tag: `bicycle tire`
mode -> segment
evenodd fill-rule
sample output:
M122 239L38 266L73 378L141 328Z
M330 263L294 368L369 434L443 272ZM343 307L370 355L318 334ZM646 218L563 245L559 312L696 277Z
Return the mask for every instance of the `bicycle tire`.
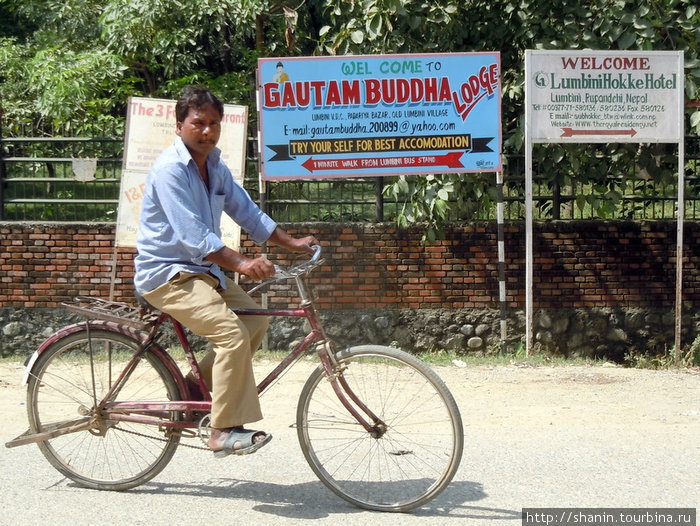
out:
M297 409L297 433L302 450L311 468L323 483L337 495L361 508L378 511L404 512L424 505L443 491L449 484L457 471L462 457L464 436L461 416L455 400L442 380L424 363L410 354L393 348L378 346L359 346L336 354L342 375L356 395L386 424L388 430L379 438L374 438L351 415L338 399L322 366L314 370L303 387Z
M120 332L98 329L87 330L83 329L60 338L51 344L40 356L32 370L28 381L27 403L30 431L37 433L64 422L93 417L98 423L85 430L56 437L37 443L44 456L62 474L84 487L103 490L126 490L140 485L156 476L170 461L179 443L179 436L159 429L156 425L128 422L100 421L95 402L99 404L139 345L136 340ZM116 400L133 401L180 399L176 381L166 366L154 353L147 351L116 396ZM172 411L165 418L176 421L182 418L182 413Z

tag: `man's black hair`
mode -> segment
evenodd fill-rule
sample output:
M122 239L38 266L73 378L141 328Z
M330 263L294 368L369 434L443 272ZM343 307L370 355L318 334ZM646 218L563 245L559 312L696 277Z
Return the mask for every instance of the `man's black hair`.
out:
M224 108L223 103L207 88L200 86L186 86L176 105L175 112L177 122L183 122L186 118L189 112L190 108L199 109L209 105L213 105L223 118Z

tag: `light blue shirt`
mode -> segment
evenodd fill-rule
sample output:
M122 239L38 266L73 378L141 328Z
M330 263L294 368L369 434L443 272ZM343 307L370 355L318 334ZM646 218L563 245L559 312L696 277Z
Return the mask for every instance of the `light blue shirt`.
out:
M220 151L217 147L207 158L209 189L206 188L195 163L180 137L155 161L146 181L137 240L138 255L135 259L134 285L139 293L148 292L165 283L180 272L191 273L211 273L225 288L225 275L219 266L206 260L206 256L226 246L221 239L220 221L222 212L226 212L255 241L260 243L268 239L278 225L256 205L245 190L233 178L229 169L220 158Z

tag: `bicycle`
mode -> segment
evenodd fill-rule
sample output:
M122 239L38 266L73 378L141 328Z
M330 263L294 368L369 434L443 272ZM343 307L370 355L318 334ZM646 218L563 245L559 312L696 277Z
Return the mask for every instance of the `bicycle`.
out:
M206 445L211 399L183 326L166 314L144 307L92 298L77 298L74 304L63 304L68 309L86 316L86 321L64 327L43 342L29 359L25 373L29 430L6 444L7 448L36 442L44 456L62 474L84 487L105 490L126 490L151 480L168 464L181 440L199 437ZM299 443L308 464L324 485L341 498L364 509L403 512L425 505L447 487L459 467L463 449L463 428L459 409L449 390L433 370L413 355L390 347L363 345L336 352L334 343L327 338L313 302L307 276L322 264L320 246L310 260L288 269L277 267L275 276L253 288L251 293L280 280L295 280L300 300L297 309L236 309L238 315L292 316L307 319L311 331L257 386L261 395L284 371L304 355L314 352L320 362L303 386L297 405L296 426ZM164 324L170 320L201 392L197 401L172 355L159 344ZM209 450L206 446L187 446Z

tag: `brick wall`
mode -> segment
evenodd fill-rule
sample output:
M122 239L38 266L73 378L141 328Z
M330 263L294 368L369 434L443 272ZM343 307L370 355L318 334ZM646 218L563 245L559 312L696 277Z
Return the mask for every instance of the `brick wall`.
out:
M326 263L313 278L320 297L319 306L324 309L392 308L401 309L432 308L467 309L496 308L498 304L497 236L495 223L475 223L455 226L443 241L422 247L419 229L399 230L392 224L308 224L283 225L293 235L315 234L323 243ZM535 224L534 298L536 308L635 307L671 308L675 297L675 253L676 225L672 222L627 222L574 221ZM131 302L134 249L113 247L114 224L70 224L0 223L0 307L20 308L53 307L78 295L93 295ZM507 294L509 308L524 309L525 240L523 223L512 223L505 227ZM697 222L685 224L685 255L684 300L687 307L700 303L700 229ZM269 297L272 305L286 306L292 293L281 285L272 287ZM269 257L282 266L291 263L288 256L271 247ZM241 247L251 255L261 250L244 237Z

